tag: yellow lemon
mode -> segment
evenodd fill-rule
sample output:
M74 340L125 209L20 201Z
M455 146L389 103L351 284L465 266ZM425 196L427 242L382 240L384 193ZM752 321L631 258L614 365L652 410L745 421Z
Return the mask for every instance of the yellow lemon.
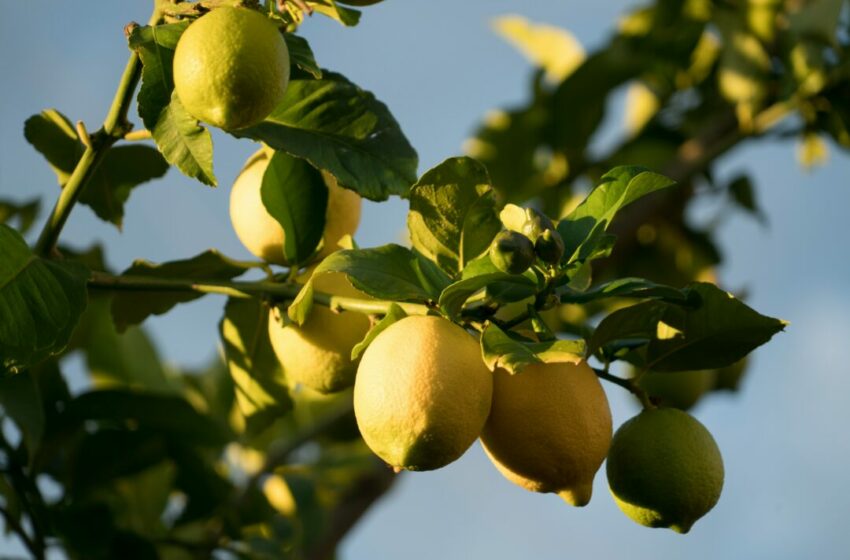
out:
M360 431L367 445L384 461L397 469L430 470L442 467L459 458L479 436L490 409L493 386L492 374L483 363L478 342L463 329L444 318L428 316L409 316L391 325L377 336L363 355L358 371L354 391L354 411Z
M677 409L661 408L645 410L622 425L614 435L607 463L607 474L610 490L621 510L634 521L644 526L670 528L679 533L687 533L695 522L713 508L719 499L723 484L724 468L719 449L709 431L693 417Z
M283 258L283 248L285 234L280 224L268 213L261 199L261 189L263 177L269 162L268 156L263 149L251 156L232 187L230 199L230 212L231 222L238 237L245 247L253 254L264 261L277 264L285 264ZM340 239L346 235L353 235L359 224L361 213L361 198L356 192L339 187L335 179L330 174L322 173L328 188L328 204L326 214L326 222L320 256L324 257L338 249Z
M364 338L370 327L368 317L360 313L343 311L337 314L324 306L315 305L303 326L292 324L283 326L272 316L269 322L269 333L273 349L281 364L288 381L302 384L321 393L332 393L352 386L357 367L350 357L352 348ZM319 276L313 282L315 290L339 296L364 298L368 297L351 286L342 273L327 273Z
M269 18L254 10L242 7L221 6L199 18L189 26L178 41L173 60L173 76L176 93L186 110L197 119L223 129L231 130L251 126L264 120L282 100L289 81L290 61L287 46L277 26Z
M510 481L530 491L556 493L571 505L582 506L590 501L593 478L608 452L612 431L611 413L606 396L597 377L585 361L577 363L532 364L513 376L502 369L495 372L493 402L490 416L481 435L483 446L494 465Z

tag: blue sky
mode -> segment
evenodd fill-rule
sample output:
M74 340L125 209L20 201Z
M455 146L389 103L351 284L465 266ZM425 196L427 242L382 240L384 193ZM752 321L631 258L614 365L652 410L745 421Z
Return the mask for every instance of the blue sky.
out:
M650 558L841 558L850 547L844 500L850 495L850 441L843 428L850 423L850 296L850 267L843 221L850 203L850 158L834 150L828 164L807 174L795 162L793 143L751 144L722 160L720 176L747 170L755 180L771 226L767 230L741 214L730 217L719 238L728 259L720 274L727 287L748 289L750 303L760 311L792 321L788 330L755 354L754 367L739 395L709 397L695 411L716 437L726 461L727 482L719 505L686 536L639 527L621 515L608 495L603 474L597 475L594 500L584 509L569 508L556 497L530 494L501 479L476 444L461 460L438 472L405 475L395 491L377 505L343 544L340 557L347 560L460 558L561 558L567 556ZM530 69L523 59L489 30L490 19L513 12L570 29L588 49L604 40L621 9L635 3L618 1L542 0L522 3L493 0L467 2L392 0L366 11L362 26L349 31L316 16L303 27L321 65L341 72L386 102L419 152L422 171L461 150L461 144L487 109L522 102ZM105 113L127 56L121 29L129 20L146 21L149 3L88 0L84 2L8 2L0 19L0 75L0 196L21 199L58 191L51 171L22 138L23 120L44 108L55 107L95 129ZM81 247L96 239L107 245L112 266L122 270L134 257L157 261L185 257L213 246L232 256L248 256L231 230L227 215L228 187L254 146L216 133L216 170L221 186L212 190L171 171L163 180L134 191L121 235L82 207L71 218L63 236ZM209 298L148 322L167 361L198 366L213 356L222 300ZM406 203L367 204L357 242L367 247L399 239L403 233ZM637 411L619 388L606 386L617 425Z

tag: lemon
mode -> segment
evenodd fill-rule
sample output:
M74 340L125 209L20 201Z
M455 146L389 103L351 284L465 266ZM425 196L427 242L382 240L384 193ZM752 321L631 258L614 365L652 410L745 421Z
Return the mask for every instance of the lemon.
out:
M483 363L478 342L460 327L444 318L428 316L409 316L391 325L376 337L362 357L354 387L354 411L360 431L367 445L384 461L397 469L430 470L442 467L459 458L479 436L490 410L493 387L492 375Z
M283 248L285 234L280 224L268 212L262 202L261 195L262 180L270 159L266 152L261 149L249 158L245 166L232 187L230 199L230 212L231 222L238 237L245 247L253 254L264 261L277 264L285 264L283 258ZM346 235L353 235L359 224L361 213L361 198L356 192L339 187L334 177L326 173L322 173L328 188L328 202L322 248L318 256L323 257L338 249L340 239Z
M282 100L289 81L290 61L287 46L277 26L263 14L248 8L224 6L215 9L199 18L189 26L178 41L173 60L173 76L176 93L186 110L197 119L223 129L230 130L251 126L264 120Z
M587 363L583 361L578 363L532 364L513 376L500 368L495 374L493 403L490 416L481 435L484 449L499 471L512 482L531 491L556 493L571 505L584 506L591 499L593 476L601 465L608 451L612 433L611 413L606 396L597 377Z
M292 324L283 326L272 316L269 322L269 333L273 349L282 366L288 381L304 385L320 393L332 393L352 386L357 367L350 357L352 348L364 338L370 327L369 319L364 314L344 311L337 314L324 306L315 305L302 327ZM342 273L325 273L313 280L314 289L334 295L363 298L368 297L350 285Z
M715 386L716 374L715 370L697 370L695 371L673 372L649 372L639 379L638 385L663 406L675 408L682 410L687 410L694 406L704 394L710 391Z
M621 510L630 518L644 526L670 528L679 533L686 533L696 521L712 509L719 499L724 479L724 467L718 447L708 430L692 416L676 409L661 408L645 410L622 425L614 435L608 457L607 472L610 490Z

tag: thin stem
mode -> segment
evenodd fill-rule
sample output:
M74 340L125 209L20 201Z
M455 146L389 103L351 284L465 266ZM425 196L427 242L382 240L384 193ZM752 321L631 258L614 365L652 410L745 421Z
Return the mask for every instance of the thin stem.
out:
M124 134L123 140L128 141L143 141L152 139L152 134L149 130L145 129L140 129L142 130L130 131Z
M4 518L7 528L14 532L33 556L38 559L44 558L43 550L40 550L33 539L29 536L23 527L6 508L0 507L0 514Z
M622 378L611 374L604 370L596 368L592 369L599 378L607 381L624 388L635 395L640 401L644 408L654 408L646 392L631 380Z
M220 281L177 278L157 278L142 276L116 276L94 271L89 281L89 288L121 291L178 292L190 291L199 293L218 294L241 298L248 298L266 296L282 299L291 299L296 298L302 287L293 283L278 283L259 281ZM409 315L425 315L430 311L427 305L381 300L363 299L338 296L314 291L313 298L314 302L328 307L336 311L352 311L370 315L382 315L387 313L393 304L400 306Z
M126 134L131 126L126 119L137 86L141 76L141 65L138 54L134 50L128 60L112 102L101 129L92 135L87 143L83 138L86 148L61 192L57 201L40 234L35 246L36 254L46 256L52 251L67 220L81 194L112 145ZM160 20L159 4L157 1L149 23L153 25Z

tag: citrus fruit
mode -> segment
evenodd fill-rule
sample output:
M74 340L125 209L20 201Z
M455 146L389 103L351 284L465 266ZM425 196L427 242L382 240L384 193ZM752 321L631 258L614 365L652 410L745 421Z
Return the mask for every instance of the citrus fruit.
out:
M584 506L591 499L593 476L601 465L608 451L612 433L612 420L607 398L597 377L587 363L583 361L578 363L533 364L512 375L500 368L494 375L494 392L491 412L481 436L484 449L498 470L512 482L531 491L556 493L571 505Z
M283 247L285 235L282 227L268 212L262 202L261 191L263 176L269 163L269 158L266 152L262 149L250 157L233 185L230 198L230 212L231 222L238 237L245 247L253 254L264 261L277 264L285 264L283 258ZM326 214L326 222L320 256L323 257L338 249L339 240L346 235L353 235L359 224L361 212L361 198L356 192L339 187L334 177L326 173L322 173L328 189L328 202Z
M444 318L428 316L410 316L397 321L378 335L364 353L357 374L354 391L354 408L358 426L367 445L384 461L397 469L430 470L442 467L459 458L479 436L490 410L493 387L492 373L483 365L478 342L463 329Z
M716 372L712 370L694 370L696 371L672 372L649 372L640 378L638 385L663 406L675 408L682 410L688 410L696 404L702 396L713 388L716 378Z
M302 326L291 324L283 326L272 316L269 322L269 333L273 349L282 366L288 382L302 384L321 393L333 393L349 387L353 384L357 366L350 356L352 348L364 338L370 327L369 319L363 314L345 311L337 313L324 306L314 305L309 316ZM362 298L369 297L352 287L342 273L326 273L314 278L313 285L315 290L335 295Z
M526 271L531 265L535 259L534 245L524 234L507 230L499 233L493 240L489 250L490 259L498 269L509 274L520 274Z
M614 435L607 461L607 474L610 490L621 510L634 521L644 526L670 528L679 533L687 533L694 523L715 506L721 493L724 476L724 467L718 447L708 430L696 419L684 412L670 408L646 409L622 425Z
M221 6L200 17L190 25L182 35L176 47L173 62L173 75L175 90L186 111L199 120L220 128L231 130L251 126L264 120L282 100L289 81L290 63L287 46L278 28L269 18L254 10L241 7Z

